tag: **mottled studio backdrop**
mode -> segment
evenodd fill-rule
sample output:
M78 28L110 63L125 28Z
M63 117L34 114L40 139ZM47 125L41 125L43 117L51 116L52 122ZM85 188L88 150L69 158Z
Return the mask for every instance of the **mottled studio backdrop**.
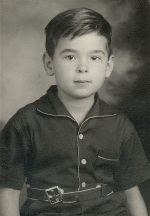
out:
M1 0L1 15L0 19L1 25L1 101L1 119L0 124L1 129L11 116L22 106L37 99L44 94L51 84L55 83L54 78L48 77L44 71L42 60L42 55L45 50L44 44L45 40L44 29L50 19L60 12L75 7L87 7L95 10L101 13L111 24L113 28L113 40L115 60L115 68L110 78L106 80L104 87L99 92L102 99L111 104L115 105L125 113L131 120L134 124L138 132L148 158L150 159L150 57L149 53L150 49L149 0Z

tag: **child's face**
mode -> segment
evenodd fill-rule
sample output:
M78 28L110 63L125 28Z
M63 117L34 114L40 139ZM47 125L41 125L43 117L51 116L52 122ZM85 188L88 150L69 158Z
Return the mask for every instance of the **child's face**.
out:
M100 36L95 33L89 33L89 34L77 37L70 41L70 37L60 39L54 53L53 60L46 53L44 56L44 65L46 70L49 75L55 75L56 81L58 88L58 95L62 97L69 97L73 99L80 99L89 97L93 95L100 89L104 82L105 78L110 76L113 66L113 55L108 60L107 42L106 37Z

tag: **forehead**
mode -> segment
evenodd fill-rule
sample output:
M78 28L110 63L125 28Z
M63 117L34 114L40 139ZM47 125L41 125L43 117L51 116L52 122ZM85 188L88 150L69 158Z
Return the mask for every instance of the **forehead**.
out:
M87 34L75 37L76 38L71 39L71 35L70 37L62 38L59 40L55 50L57 52L61 52L66 49L72 49L77 51L78 52L89 52L95 50L102 50L103 52L107 52L107 39L103 36L96 33L91 33Z

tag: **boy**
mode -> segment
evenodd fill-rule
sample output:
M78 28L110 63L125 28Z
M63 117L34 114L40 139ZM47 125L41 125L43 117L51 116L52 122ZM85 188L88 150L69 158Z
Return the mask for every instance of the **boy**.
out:
M83 215L122 216L126 215L147 216L147 211L145 205L137 185L150 177L150 172L147 161L138 137L132 124L124 115L104 102L99 99L97 92L104 83L105 77L109 77L112 71L114 59L111 48L111 28L108 22L98 13L89 9L81 8L66 11L56 16L46 27L46 52L43 56L44 67L48 75L55 75L57 86L51 86L46 95L33 103L28 105L21 109L12 117L3 130L1 135L2 139L1 146L2 154L1 189L0 193L1 201L1 205L0 210L1 216L19 216L18 200L20 191L26 178L28 198L21 210L21 216L65 215Z

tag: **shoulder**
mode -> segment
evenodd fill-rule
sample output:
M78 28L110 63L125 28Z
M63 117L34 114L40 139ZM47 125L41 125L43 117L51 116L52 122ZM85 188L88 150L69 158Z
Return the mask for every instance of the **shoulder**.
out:
M10 123L11 121L14 125L21 124L19 125L29 124L36 119L38 113L37 111L38 103L40 103L40 101L48 100L48 97L46 93L45 95L44 95L38 99L33 102L30 103L24 106L17 110L17 112L13 115L9 121Z
M128 137L133 133L135 133L135 129L133 124L129 119L124 113L114 106L107 103L100 99L99 100L99 111L101 114L102 112L104 116L109 117L107 121L112 130L116 130L119 135L120 133L127 138Z
M100 99L99 100L99 111L100 115L108 116L109 118L109 116L112 117L110 116L114 117L115 120L121 121L125 121L129 123L130 121L125 114L116 107L114 105L106 103L106 102Z
M4 127L1 132L2 136L6 137L6 134L14 134L18 132L20 133L18 134L26 134L26 136L34 129L32 128L37 128L37 122L40 122L39 114L37 110L38 103L42 100L48 100L48 98L47 94L36 100L33 102L26 105L18 110L9 120Z
M38 105L39 104L41 103L46 105L49 100L49 96L46 94L42 96L38 99L33 102L28 104L21 108L16 112L16 114L21 115L30 115L36 113Z

